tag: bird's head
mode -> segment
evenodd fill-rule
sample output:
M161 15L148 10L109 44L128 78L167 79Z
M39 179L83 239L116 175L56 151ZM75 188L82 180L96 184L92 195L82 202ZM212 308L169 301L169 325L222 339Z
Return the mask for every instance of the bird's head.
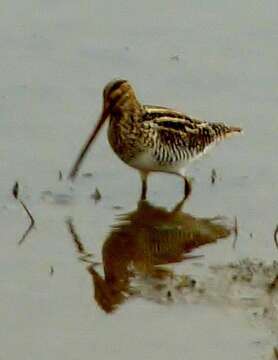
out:
M76 175L83 159L87 152L87 151L95 139L99 131L102 127L105 121L110 115L115 114L122 114L138 110L140 106L137 100L133 89L127 80L111 80L105 87L103 91L103 107L102 112L96 125L92 133L85 144L70 173L69 177L73 179Z
M111 114L117 114L125 112L133 109L138 106L138 102L136 98L134 90L130 84L127 80L117 79L118 80L113 80L108 83L105 87L103 91L103 109L102 116L106 118Z

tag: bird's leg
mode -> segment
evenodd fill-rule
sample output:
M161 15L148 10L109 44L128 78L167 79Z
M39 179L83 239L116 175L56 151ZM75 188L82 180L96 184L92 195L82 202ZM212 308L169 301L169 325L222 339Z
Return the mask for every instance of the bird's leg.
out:
M146 199L147 191L147 179L148 173L141 171L140 170L140 174L142 182L141 199L141 200L145 200Z
M184 198L179 202L178 202L171 212L172 213L179 213L181 211L186 200L186 197L182 197Z
M189 181L185 176L184 179L184 200L186 200L188 198L192 191L192 187L190 182Z
M182 209L185 202L191 193L192 189L191 184L187 179L187 178L183 176L182 178L184 179L184 195L181 201L177 203L177 204L172 211L173 213L176 212L180 212Z

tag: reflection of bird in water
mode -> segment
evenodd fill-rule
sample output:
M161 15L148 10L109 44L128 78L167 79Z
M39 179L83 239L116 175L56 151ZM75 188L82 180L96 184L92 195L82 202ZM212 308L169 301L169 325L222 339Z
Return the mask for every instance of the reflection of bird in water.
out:
M154 284L158 284L159 280L171 277L173 273L165 268L157 266L186 260L186 253L202 245L214 242L218 239L227 237L230 233L229 228L219 222L219 218L197 218L181 211L182 202L171 211L156 207L142 200L135 211L120 216L120 223L115 225L104 243L102 251L104 272L104 279L100 276L93 266L89 266L88 270L91 273L95 290L95 298L98 304L107 312L111 312L130 295L134 294L134 290L130 284L132 279L139 274L143 278L157 280Z
M223 123L211 123L195 119L183 113L167 108L140 104L132 87L127 80L116 80L108 83L103 92L103 110L99 120L92 134L87 141L72 169L69 177L74 178L84 157L105 121L109 117L108 139L112 148L122 161L139 171L142 179L142 186L141 199L145 199L147 191L147 178L150 172L163 172L175 174L185 179L185 197L190 193L190 185L185 176L188 163L204 154L212 145L229 136L241 132L239 127L228 126Z

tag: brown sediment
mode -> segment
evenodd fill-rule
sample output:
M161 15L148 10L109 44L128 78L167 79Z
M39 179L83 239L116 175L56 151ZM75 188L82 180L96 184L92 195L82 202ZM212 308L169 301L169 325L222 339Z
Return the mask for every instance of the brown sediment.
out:
M278 288L278 275L276 275L276 276L273 280L268 286L268 291L270 292Z
M31 213L25 204L19 197L19 185L17 181L16 181L13 187L12 193L16 200L18 200L21 205L27 214L30 220L30 224L26 231L24 233L21 238L18 242L18 245L21 245L25 240L28 235L34 226L35 225L35 221Z

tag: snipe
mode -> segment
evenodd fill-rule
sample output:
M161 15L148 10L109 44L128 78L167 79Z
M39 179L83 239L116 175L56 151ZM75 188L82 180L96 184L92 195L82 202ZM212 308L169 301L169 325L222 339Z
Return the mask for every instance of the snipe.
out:
M206 152L209 147L228 136L243 131L238 127L227 126L223 123L211 123L193 118L184 113L168 108L156 106L143 105L139 102L131 85L125 80L113 80L106 85L103 92L103 109L99 121L83 148L70 173L70 177L74 178L86 153L105 121L109 116L108 139L111 147L121 160L130 166L139 170L142 181L141 199L145 199L147 191L147 177L152 172L161 172L172 173L182 177L185 182L185 197L191 192L190 184L186 178L185 173L186 165Z

